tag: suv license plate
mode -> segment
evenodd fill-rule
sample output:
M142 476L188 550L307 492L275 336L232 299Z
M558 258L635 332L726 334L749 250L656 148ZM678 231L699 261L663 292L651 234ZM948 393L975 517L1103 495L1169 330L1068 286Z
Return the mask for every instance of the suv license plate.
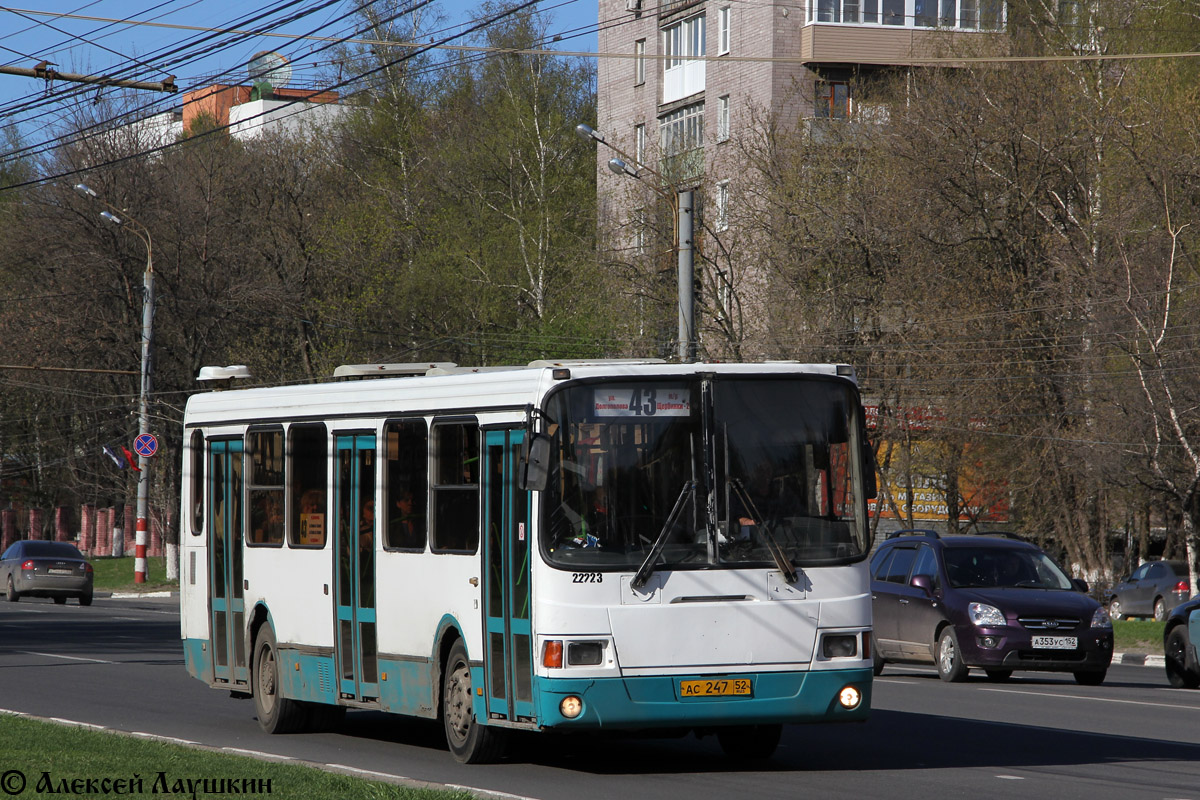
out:
M1032 639L1032 647L1039 649L1076 649L1078 645L1077 637L1049 636L1034 636Z
M752 681L748 679L715 679L711 680L680 681L680 697L717 696L748 696L752 694Z

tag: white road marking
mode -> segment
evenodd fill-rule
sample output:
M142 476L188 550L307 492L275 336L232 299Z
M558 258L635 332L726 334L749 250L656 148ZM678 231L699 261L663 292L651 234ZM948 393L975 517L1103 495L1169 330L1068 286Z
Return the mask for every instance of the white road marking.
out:
M184 745L199 745L199 742L180 738L155 734L147 732L134 731L129 733L130 736L156 741L174 743Z
M503 798L510 800L536 800L536 798L493 790L456 784L446 784L447 789L454 789L468 792L477 796L481 795L490 797Z
M990 688L984 687L982 691L1033 696L1038 697L1050 697L1062 699L1076 700L1150 707L1157 707L1200 712L1200 707L1182 706L1175 704L1085 696L1047 692L1040 692L1010 689Z
M331 768L345 771L360 775L376 777L389 780L410 781L414 779L391 773L387 773L363 769L341 764L331 764L325 765Z
M32 651L16 651L21 653L43 657L54 658L91 663L106 664L117 664L118 662L91 658L70 656L57 654Z
M96 730L107 730L107 727L103 725L89 723L57 717L50 717L49 720L64 725L91 729Z
M1019 776L1009 775L1005 775L998 775L994 776L998 779L1009 780L1024 780L1024 778Z
M293 757L254 750L227 746L220 749L225 752L249 756L251 757L275 761L290 761L295 760Z

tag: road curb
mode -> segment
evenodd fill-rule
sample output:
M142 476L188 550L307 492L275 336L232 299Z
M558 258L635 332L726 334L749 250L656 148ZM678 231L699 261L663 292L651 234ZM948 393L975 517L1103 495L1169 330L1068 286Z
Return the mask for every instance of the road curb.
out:
M1111 663L1126 666L1141 666L1161 668L1165 668L1165 657L1162 655L1153 655L1134 653L1115 653Z
M134 599L157 598L167 598L177 596L177 593L170 591L159 591L155 592L114 592L109 596L114 599Z

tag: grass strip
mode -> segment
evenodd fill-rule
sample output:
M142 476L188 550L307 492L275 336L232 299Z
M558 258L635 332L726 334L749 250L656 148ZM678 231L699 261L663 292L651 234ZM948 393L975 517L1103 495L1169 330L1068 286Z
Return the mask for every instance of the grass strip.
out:
M134 556L118 558L106 557L97 557L90 559L94 572L94 590L107 592L118 591L148 591L178 590L178 580L167 581L164 557L147 557L147 581L142 584L135 584Z
M1166 623L1149 620L1121 620L1113 622L1115 644L1114 648L1116 652L1155 654L1161 654L1163 650L1163 633Z
M189 798L273 797L321 800L475 800L469 792L404 786L342 775L307 766L254 759L121 734L47 722L0 713L0 790L5 796L18 798L119 796Z

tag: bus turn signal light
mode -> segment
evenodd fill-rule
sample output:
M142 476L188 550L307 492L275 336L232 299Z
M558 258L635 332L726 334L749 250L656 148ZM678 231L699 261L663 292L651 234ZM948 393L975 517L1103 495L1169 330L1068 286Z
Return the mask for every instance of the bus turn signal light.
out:
M549 640L544 643L543 660L543 666L549 668L562 668L563 664L563 642L560 640Z

